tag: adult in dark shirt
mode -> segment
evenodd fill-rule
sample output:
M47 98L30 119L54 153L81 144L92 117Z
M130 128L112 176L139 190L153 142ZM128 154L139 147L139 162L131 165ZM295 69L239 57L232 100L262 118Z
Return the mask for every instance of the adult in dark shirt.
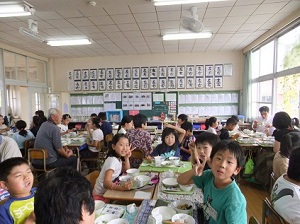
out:
M275 141L273 149L273 150L276 154L280 149L280 146L281 138L288 133L293 132L298 132L298 130L294 128L292 124L292 120L288 113L281 111L282 112L277 112L274 116L273 121L273 125L276 129L273 133L274 138L275 136Z
M107 121L106 112L100 112L98 115L101 125L100 123L100 128L102 131L104 136L104 140L107 134L111 134L112 132L112 124L111 126L110 122Z
M32 121L30 128L30 131L34 134L35 138L40 127L41 120L39 116L33 116Z
M46 160L47 168L53 168L65 166L70 166L76 169L77 167L77 157L73 156L73 151L67 148L62 146L60 129L56 124L60 124L62 116L61 112L55 108L50 108L48 114L48 121L44 122L41 126L37 134L35 141L34 148L45 149L48 151L48 157ZM33 160L33 167L42 167L43 162L39 160Z

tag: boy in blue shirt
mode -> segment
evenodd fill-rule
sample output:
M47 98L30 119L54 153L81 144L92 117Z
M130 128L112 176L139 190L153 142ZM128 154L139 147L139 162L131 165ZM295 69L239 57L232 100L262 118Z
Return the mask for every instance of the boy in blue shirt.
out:
M177 180L179 184L185 185L194 183L198 187L203 189L204 193L204 204L202 205L205 221L205 223L214 224L220 223L225 224L246 224L247 222L246 201L244 196L241 192L232 175L237 175L240 171L244 163L244 155L242 150L238 143L227 140L222 140L213 147L210 157L210 161L205 157L202 158L202 163L198 160L192 169L180 175ZM203 171L206 161L210 163L211 170L207 170Z
M34 223L35 218L33 213L34 207L34 194L35 190L32 186L34 181L33 175L27 161L23 158L19 157L15 157L6 160L0 163L0 187L8 191L10 195L6 202L3 203L0 207L0 223L10 224L11 223L13 224Z

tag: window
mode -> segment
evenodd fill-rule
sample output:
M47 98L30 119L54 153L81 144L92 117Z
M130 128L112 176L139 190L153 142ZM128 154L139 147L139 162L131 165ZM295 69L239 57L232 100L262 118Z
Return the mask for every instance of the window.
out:
M298 24L284 33L273 37L271 41L257 49L251 53L251 66L252 72L251 77L252 81L251 85L252 93L252 98L249 100L252 102L251 117L253 118L259 114L258 109L262 106L267 106L271 109L271 113L274 114L279 111L285 111L292 117L300 117L299 111L300 105L300 24L298 20Z

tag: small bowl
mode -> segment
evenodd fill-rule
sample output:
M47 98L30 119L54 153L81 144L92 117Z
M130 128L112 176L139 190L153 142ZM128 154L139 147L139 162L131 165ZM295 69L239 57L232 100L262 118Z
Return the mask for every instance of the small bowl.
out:
M174 187L178 186L177 178L166 178L162 180L162 182L165 186L170 187Z
M186 192L187 192L191 191L194 185L195 184L185 185L181 185L179 184L180 189Z
M102 215L97 218L94 222L94 224L107 224L109 221L120 218L116 215L110 214L104 214L106 215Z
M191 214L193 207L193 203L191 201L183 199L179 200L177 200L172 202L172 206L176 211L178 213Z
M84 143L86 139L81 137L82 138L78 138L78 140L80 143Z
M126 172L127 174L133 177L137 176L139 174L140 170L135 168L131 168L133 169L128 169Z
M172 165L171 161L164 161L160 163L162 164L161 165L165 166L169 166Z
M119 179L121 185L124 185L126 182L133 181L133 177L129 175L124 175L126 176L120 176Z
M120 218L116 219L115 219L108 222L107 224L129 224L129 223L126 219Z
M154 217L156 217L157 214L161 214L162 215L162 219L165 220L170 220L176 213L176 212L173 208L165 206L160 206L155 208L151 211L151 215Z
M172 222L178 222L186 224L195 224L195 219L191 216L187 214L180 213L178 214L174 214L176 215L172 216Z
M169 159L173 165L179 165L180 159L179 157L169 157Z

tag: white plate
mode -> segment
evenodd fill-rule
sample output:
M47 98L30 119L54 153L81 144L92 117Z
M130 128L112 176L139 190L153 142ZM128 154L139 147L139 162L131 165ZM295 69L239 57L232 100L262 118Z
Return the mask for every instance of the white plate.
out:
M95 210L99 210L103 208L105 206L105 202L104 202L100 200L95 200Z
M176 212L173 208L165 206L160 206L155 208L154 208L151 213L151 214L154 218L157 214L161 214L162 215L162 219L165 220L170 220L176 213Z
M167 166L171 166L173 164L169 161L164 161L160 163L162 164L160 165Z
M102 215L97 218L94 222L94 224L106 224L110 221L118 218L118 216L111 214L104 214L106 215Z
M178 186L178 183L176 178L166 178L162 180L162 183L166 186L174 187Z
M139 175L135 177L133 181L134 185L132 188L133 189L135 189L143 187L149 184L151 180L152 179L148 176L144 175Z

